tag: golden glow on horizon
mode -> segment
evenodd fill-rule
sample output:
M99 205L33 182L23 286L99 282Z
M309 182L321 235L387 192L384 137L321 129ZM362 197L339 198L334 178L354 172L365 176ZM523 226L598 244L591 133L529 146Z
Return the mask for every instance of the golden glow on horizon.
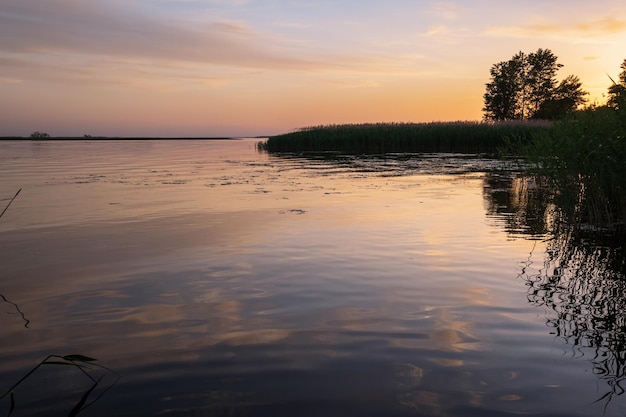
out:
M267 0L256 2L182 2L166 0L157 4L140 0L132 6L121 2L102 4L52 0L44 4L7 0L0 15L0 135L27 135L36 129L55 135L205 136L275 134L303 126L332 123L453 120L476 120L482 117L484 85L488 80L490 66L521 51L551 48L564 66L557 77L577 74L590 94L590 102L603 103L610 76L615 77L626 54L626 13L621 0L607 0L601 6L558 1L547 5L537 0L521 5L458 1L454 2L428 1L417 5L407 0L395 0L384 4L347 2L333 8L323 3L288 5Z

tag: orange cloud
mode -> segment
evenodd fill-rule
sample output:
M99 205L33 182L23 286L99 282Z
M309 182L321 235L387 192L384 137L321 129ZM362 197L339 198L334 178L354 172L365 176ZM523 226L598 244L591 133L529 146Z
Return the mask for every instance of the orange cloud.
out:
M562 23L546 23L532 24L520 26L496 27L489 28L486 33L493 36L526 37L543 37L547 36L564 37L575 37L592 38L615 35L619 34L626 33L626 20L608 17L588 22Z
M449 33L449 28L446 26L442 25L438 25L436 26L430 27L427 32L422 35L426 37L431 37L437 35L445 34Z
M18 84L24 81L22 80L17 78L5 77L0 77L0 83L13 84Z

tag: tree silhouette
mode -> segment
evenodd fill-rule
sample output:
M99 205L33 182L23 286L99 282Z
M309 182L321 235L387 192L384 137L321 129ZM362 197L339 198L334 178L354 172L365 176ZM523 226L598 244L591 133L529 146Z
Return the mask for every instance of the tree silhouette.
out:
M609 97L607 103L608 106L617 109L621 107L625 106L626 98L626 60L625 58L620 68L623 69L619 76L619 82L615 82L615 81L611 79L613 81L613 85L609 87L608 93Z
M36 131L32 133L31 132L30 138L35 139L45 139L50 137L50 135L48 133Z
M539 119L557 119L576 110L579 106L585 103L587 92L582 90L582 84L578 77L573 75L569 75L559 83L559 84L554 90L552 97L542 102L539 107L532 117Z
M490 68L491 81L486 84L486 92L484 96L484 118L490 120L499 120L541 118L553 119L558 118L574 110L585 101L586 92L581 89L582 85L578 77L571 75L565 78L560 84L556 79L556 73L563 66L557 62L558 58L548 49L539 49L535 52L528 54L520 51L509 60L495 64Z

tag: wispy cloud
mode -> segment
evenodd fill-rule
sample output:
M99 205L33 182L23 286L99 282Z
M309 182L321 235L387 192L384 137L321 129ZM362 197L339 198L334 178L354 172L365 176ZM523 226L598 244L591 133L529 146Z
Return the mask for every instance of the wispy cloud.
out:
M5 77L0 77L0 83L11 84L18 84L24 81L22 80L17 78Z
M461 12L460 6L456 4L447 2L435 2L432 7L431 11L441 18L448 20L456 20L459 16Z
M67 0L53 0L41 3L10 0L0 13L0 51L14 53L68 53L168 60L177 60L224 65L267 67L279 66L294 69L304 69L315 65L315 63L297 56L292 56L279 49L287 47L277 42L272 43L268 37L240 24L228 22L218 22L202 27L188 27L184 22L166 21L154 16L146 16L132 11L109 7L99 9L92 4Z
M427 31L422 34L422 36L427 37L431 37L439 35L445 35L450 33L450 29L447 26L443 25L436 25L438 26L433 26L428 29Z
M487 35L498 36L521 37L557 37L596 38L626 33L626 19L621 19L610 17L607 17L586 22L579 22L563 23L559 22L531 24L518 26L508 26L492 27L487 30Z
M352 80L335 79L327 81L329 84L334 86L339 89L361 89L378 88L382 86L381 82L377 80L369 79L358 79Z
M173 62L232 68L289 71L343 71L347 70L374 71L392 68L396 59L391 56L367 56L363 54L339 54L313 50L302 50L301 45L257 30L244 23L220 20L207 24L191 23L171 16L167 18L130 7L127 3L116 0L106 2L85 2L74 0L48 0L44 2L28 2L21 0L4 0L0 15L0 56L11 61L13 65L32 64L36 61L51 59L53 63L60 56L76 59L82 57L105 59L137 65L143 61L156 65Z

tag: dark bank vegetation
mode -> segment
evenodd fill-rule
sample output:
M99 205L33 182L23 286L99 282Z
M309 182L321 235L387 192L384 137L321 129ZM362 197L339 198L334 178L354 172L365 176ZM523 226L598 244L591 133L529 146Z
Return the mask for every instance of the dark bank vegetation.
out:
M530 141L525 137L514 138L505 153L523 156L529 167L529 172L552 190L557 217L566 224L600 235L610 233L624 235L626 216L626 163L626 60L622 63L619 78L609 87L607 105L579 109L587 93L583 91L577 77L570 75L558 84L554 76L560 66L556 62L556 57L548 50L541 50L527 55L521 52L508 61L494 65L491 70L492 80L488 85L485 95L485 117L496 120L507 119L549 118L556 120L550 129L533 132Z
M519 151L524 153L531 164L531 173L544 178L555 191L555 201L562 215L572 223L612 229L624 230L624 224L626 217L626 111L622 108L616 109L602 107L581 112L566 120L556 123L553 128L537 134L531 141L518 147Z
M269 137L266 142L260 144L261 148L270 152L334 152L360 154L450 152L459 153L495 153L507 144L510 138L527 141L537 132L551 127L551 122L541 120L525 121L510 120L495 122L490 121L478 122L470 122L390 123L331 125L307 127L290 133Z
M608 100L605 106L590 108L576 112L564 119L555 123L551 129L536 133L530 142L517 147L517 152L523 153L531 164L533 174L545 179L549 182L555 193L555 202L561 215L571 224L601 229L607 231L617 231L624 236L626 219L626 60L623 61L618 83L614 81L608 92Z

